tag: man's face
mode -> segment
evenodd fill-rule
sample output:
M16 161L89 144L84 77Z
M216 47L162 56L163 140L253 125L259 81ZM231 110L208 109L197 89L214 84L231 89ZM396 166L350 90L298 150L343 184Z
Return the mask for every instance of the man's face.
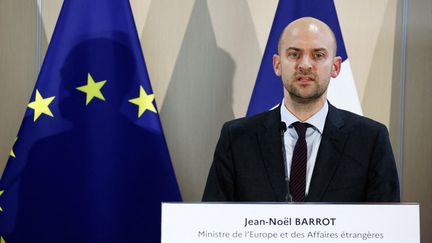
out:
M274 55L273 62L275 73L282 78L285 94L298 103L307 103L315 101L321 98L326 98L326 93L329 83L331 77L335 78L339 74L341 62L341 57L335 57L335 42L332 33L318 25L310 24L311 25L289 28L284 32L279 47L279 55Z

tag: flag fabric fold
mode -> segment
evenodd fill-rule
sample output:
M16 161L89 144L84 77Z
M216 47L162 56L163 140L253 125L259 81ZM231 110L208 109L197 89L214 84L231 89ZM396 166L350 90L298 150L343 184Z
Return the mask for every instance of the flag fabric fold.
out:
M180 201L181 197L169 155L132 14L128 0L65 0L62 7L46 56L0 184L0 240L8 242L160 242L160 210L162 201Z
M280 35L286 25L295 20L302 17L313 17L319 19L327 24L334 32L337 42L337 55L342 57L342 66L340 75L335 79L331 79L328 91L328 98L330 102L340 108L345 109L360 114L362 113L360 103L351 70L334 4L333 0L280 0L278 4L266 47L262 60L247 112L247 117L270 109L278 105L281 101L283 97L283 88L281 79L273 73L272 59L273 55L277 53L277 46Z

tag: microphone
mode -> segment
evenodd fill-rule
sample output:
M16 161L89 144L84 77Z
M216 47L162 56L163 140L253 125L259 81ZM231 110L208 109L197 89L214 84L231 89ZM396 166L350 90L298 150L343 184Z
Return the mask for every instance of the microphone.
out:
M280 125L280 130L282 134L287 130L287 127L285 122L281 122Z
M288 175L286 153L284 139L284 133L286 132L287 128L285 122L281 122L279 128L281 137L282 147L282 152L284 165L285 179L287 192L285 196L285 201L288 202L292 202L292 198L290 194L289 182Z

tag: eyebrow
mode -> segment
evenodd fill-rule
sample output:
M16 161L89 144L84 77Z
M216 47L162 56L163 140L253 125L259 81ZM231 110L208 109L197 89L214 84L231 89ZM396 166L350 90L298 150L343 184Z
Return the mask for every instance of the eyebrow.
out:
M317 48L312 50L315 52L320 51L328 52L328 50L324 48Z
M327 53L328 53L328 50L325 48L317 48L313 49L313 52L323 51ZM287 51L292 50L297 51L301 51L302 49L294 47L289 47L285 50Z
M287 51L292 50L297 51L301 51L301 49L294 47L289 47L285 50Z

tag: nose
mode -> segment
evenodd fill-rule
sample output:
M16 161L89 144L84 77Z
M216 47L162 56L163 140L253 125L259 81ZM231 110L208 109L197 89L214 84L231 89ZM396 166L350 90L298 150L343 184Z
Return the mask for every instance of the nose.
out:
M312 68L312 60L306 55L305 55L299 60L298 69L299 67L299 71L310 71Z

